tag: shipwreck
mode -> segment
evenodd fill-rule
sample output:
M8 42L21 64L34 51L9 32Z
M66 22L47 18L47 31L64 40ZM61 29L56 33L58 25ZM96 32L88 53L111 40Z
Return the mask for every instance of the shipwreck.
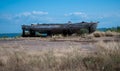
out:
M49 36L57 34L70 35L71 35L78 32L82 29L84 29L88 30L89 33L91 33L95 31L97 26L98 22L86 22L72 23L70 21L67 23L56 23L42 24L36 24L26 25L22 25L22 35L23 37L30 36L30 37L33 36L37 36L36 32L37 33L42 34L48 34L45 36Z

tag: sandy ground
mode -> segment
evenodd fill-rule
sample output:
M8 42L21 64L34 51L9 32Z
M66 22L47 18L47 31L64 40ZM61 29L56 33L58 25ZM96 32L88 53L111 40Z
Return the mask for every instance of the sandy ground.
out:
M100 41L109 42L113 41L118 42L120 41L120 38L118 37L106 37L94 38L90 39L88 38L72 37L55 38L49 38L51 37L44 38L36 37L32 38L34 37L21 38L23 37L19 38L15 38L9 39L11 38L5 39L0 39L0 45L1 47L14 48L23 48L25 50L40 50L45 49L60 48L58 49L63 48L69 48L73 47L76 48L80 48L84 50L94 50L96 48L94 44Z

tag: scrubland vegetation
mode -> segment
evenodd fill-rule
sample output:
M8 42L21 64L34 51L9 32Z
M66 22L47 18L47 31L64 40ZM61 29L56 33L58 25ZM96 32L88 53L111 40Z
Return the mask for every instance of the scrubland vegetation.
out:
M34 50L33 51L29 50L25 50L24 48L17 46L12 47L0 46L0 71L119 71L120 69L120 41L113 41L109 42L99 41L93 44L88 44L89 46L94 45L94 50L83 50L82 51L81 46L77 47L65 48L53 48L49 47L48 49ZM103 32L97 31L89 35L87 35L83 32L84 31L80 32L85 34L74 36L79 37L83 37L87 39L89 38L94 39L92 38L105 37L120 37L120 33L117 33L119 32L108 30L110 31ZM61 35L55 35L49 40L56 40L60 38L68 38ZM69 38L70 40L70 37ZM27 43L27 40L26 41Z
M81 51L81 49L80 48L76 48L72 47L68 49L66 48L60 48L62 49L57 48L44 50L38 51L25 51L24 49L17 47L15 48L3 47L1 45L0 50L0 71L119 71L120 69L120 46L119 42L110 42L106 43L102 41L99 42L95 44L96 50L94 51Z
M109 37L118 36L119 38L120 34L120 33L116 32L113 32L109 30L110 31L103 32L97 31L92 34L91 35L91 36L96 37Z

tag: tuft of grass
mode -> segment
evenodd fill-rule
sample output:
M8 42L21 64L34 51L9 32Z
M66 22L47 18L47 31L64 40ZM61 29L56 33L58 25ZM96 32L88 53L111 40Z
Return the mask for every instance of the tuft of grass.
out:
M97 31L93 33L93 36L96 37L101 37L105 36L105 32L104 32Z
M52 40L54 40L65 37L61 34L58 35L52 35L51 41Z
M95 37L109 37L116 36L120 36L120 33L115 32L111 31L102 32L98 31L95 31L95 32L91 34Z
M99 50L95 53L97 53L98 57L102 58L102 61L104 62L101 62L102 66L102 71L119 71L120 69L120 46L119 42L115 43L117 42L113 42L105 43L102 41L96 44L98 45L95 46L99 47L97 49Z
M105 34L105 36L119 36L120 34L116 32L112 31L106 31Z

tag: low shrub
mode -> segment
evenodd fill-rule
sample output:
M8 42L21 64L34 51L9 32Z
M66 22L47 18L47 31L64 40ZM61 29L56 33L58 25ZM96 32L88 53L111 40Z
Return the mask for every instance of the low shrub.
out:
M105 32L104 32L97 31L93 33L93 36L96 37L101 37L105 36Z

